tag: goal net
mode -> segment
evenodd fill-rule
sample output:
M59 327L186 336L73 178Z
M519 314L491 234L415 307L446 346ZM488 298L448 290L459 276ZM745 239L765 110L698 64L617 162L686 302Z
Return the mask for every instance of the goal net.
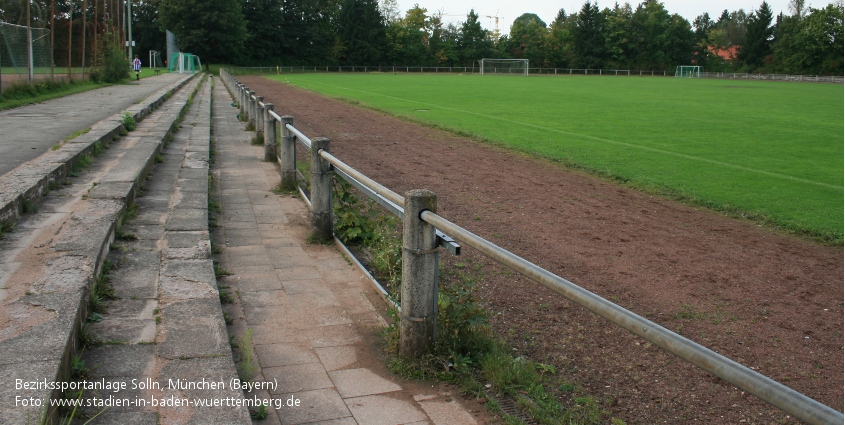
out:
M177 53L171 53L168 64L168 72L173 73L188 73L192 74L197 72L201 72L201 63L199 57L190 53L185 53L179 52Z
M32 63L30 64L29 57L30 47L27 42L27 27L0 21L0 67L4 79L13 76L22 81L28 81L30 65L34 74L49 74L51 61L49 30L44 28L30 28L31 38Z
M499 74L522 75L528 75L528 71L529 59L495 59L485 58L480 60L480 74Z
M700 78L700 66L676 66L675 77L688 78Z
M149 55L149 59L148 64L149 68L156 68L154 69L165 68L161 57L161 52L156 51L154 50L150 50Z

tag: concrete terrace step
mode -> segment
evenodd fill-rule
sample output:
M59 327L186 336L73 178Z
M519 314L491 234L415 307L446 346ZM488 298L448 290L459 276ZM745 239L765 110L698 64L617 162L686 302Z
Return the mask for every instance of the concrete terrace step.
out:
M22 164L0 177L0 224L17 221L23 211L25 206L37 202L50 186L65 179L75 165L83 156L91 153L97 144L108 144L115 139L123 128L122 121L125 113L129 113L137 122L141 120L171 96L188 81L190 77L186 75L154 93L142 101L93 125L87 133L70 140L59 149L50 151L43 155Z
M69 380L72 358L78 349L78 332L88 315L88 297L114 232L135 192L143 182L164 142L191 94L191 90L172 91L184 84L185 80L134 108L132 113L140 116L158 103L162 105L138 124L137 129L102 153L90 168L73 180L73 186L61 186L76 160L99 145L106 148L119 127L116 116L97 126L83 140L76 140L52 154L44 155L6 175L0 181L5 201L10 187L16 190L12 204L26 198L30 210L37 204L40 212L22 216L16 230L0 241L0 296L3 306L0 310L0 376L5 377L0 392L0 417L4 423L38 423L43 419L50 423L59 423L60 410L49 407L50 401L63 398L62 391L51 384ZM19 216L22 208L19 204L3 210ZM54 190L39 204L34 203L48 188ZM20 386L25 382L36 383L28 388Z
M243 392L230 390L232 380L237 378L220 303L212 260L208 229L208 168L211 114L211 87L207 81L196 96L173 139L161 153L162 162L157 165L141 196L136 198L137 216L124 222L123 235L135 235L136 240L116 241L108 258L114 268L110 275L110 284L119 299L107 302L102 320L89 324L89 332L107 343L87 349L82 358L94 381L125 382L128 388L114 396L128 399L130 404L103 411L91 424L136 424L250 424L249 413L238 400L243 400ZM193 398L239 405L239 407L207 407L194 405ZM110 391L87 393L88 399L109 397ZM86 417L92 417L101 412L101 408L86 408ZM168 406L152 406L153 399L174 402Z

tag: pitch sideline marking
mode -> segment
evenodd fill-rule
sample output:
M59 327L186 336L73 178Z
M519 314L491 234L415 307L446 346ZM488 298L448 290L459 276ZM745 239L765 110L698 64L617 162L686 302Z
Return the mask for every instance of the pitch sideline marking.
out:
M759 174L835 189L840 189L844 187L793 176L746 167L739 165L670 151L624 142L617 141L584 134L574 133L527 123L454 108L401 98L393 96L345 87L311 80L311 82L349 91L358 92L405 102L415 104L428 106L450 111L473 115L493 120L500 121L522 126L586 139L590 139L616 145L639 149L656 153L688 159Z

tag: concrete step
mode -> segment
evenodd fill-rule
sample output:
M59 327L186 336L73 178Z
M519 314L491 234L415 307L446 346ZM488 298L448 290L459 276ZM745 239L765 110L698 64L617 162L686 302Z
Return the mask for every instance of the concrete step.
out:
M21 216L16 229L0 240L0 298L3 304L0 314L0 373L11 384L0 387L0 417L7 423L33 423L43 420L59 423L62 410L50 407L50 402L66 396L55 383L69 382L74 358L80 347L78 335L89 314L89 296L111 241L130 202L145 179L166 139L192 91L188 89L164 93L146 105L138 105L137 114L161 100L170 99L136 125L137 129L101 153L85 171L73 172L73 164L89 152L109 147L113 130L106 131L109 123L102 123L102 133L92 129L88 142L74 141L79 146L62 153L66 146L58 150L64 159L42 157L4 176L0 186L19 188L18 205L6 210L19 214L25 209L30 213ZM36 202L49 190L49 194L40 202Z
M102 407L84 409L85 417L97 417L90 423L170 423L217 423L234 424L250 422L248 411L237 400L243 400L242 392L230 390L232 381L238 377L234 364L220 304L212 260L208 229L208 158L211 123L211 83L205 82L195 97L172 140L160 153L160 161L136 202L138 214L124 222L121 233L126 240L116 241L107 259L114 267L108 276L117 299L105 303L106 314L88 326L88 331L101 341L100 345L87 349L81 357L93 380L126 383L127 389L113 396L129 399L129 405L103 411ZM240 405L226 408L198 406L194 398ZM85 394L88 400L109 398L109 390ZM154 406L154 400L169 402L173 405Z

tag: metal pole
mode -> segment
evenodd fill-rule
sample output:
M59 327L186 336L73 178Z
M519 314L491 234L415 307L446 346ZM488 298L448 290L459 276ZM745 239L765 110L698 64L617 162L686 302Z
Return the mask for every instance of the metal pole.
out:
M269 114L274 110L274 105L271 103L265 103L264 108L264 114L263 118L264 124L263 134L264 138L265 154L265 161L271 162L276 160L277 155L276 128L276 120Z
M333 240L332 199L332 176L330 163L319 155L321 151L330 152L330 142L328 138L319 137L312 140L311 159L311 232L309 239L321 242L328 242Z
M132 0L128 0L127 3L128 13L126 19L127 24L128 28L128 40L129 56L130 60L134 58L133 53L133 49L132 26Z
M68 36L68 57L67 61L68 65L68 81L72 81L72 66L71 62L72 52L72 27L73 21L72 17L73 9L73 0L69 0L69 22L68 29L69 27Z
M436 212L437 197L432 191L418 189L407 192L404 199L402 267L400 333L400 356L407 358L418 358L430 351L434 344L435 322L437 312L436 307L437 243L435 227L421 220L419 215L424 211Z
M85 70L86 48L86 35L87 13L87 0L83 0L83 6L82 13L83 17L82 32L82 80L86 79L85 78Z
M281 125L281 151L279 156L281 169L281 188L284 190L293 191L296 187L296 144L295 135L286 127L289 125L293 126L293 116L282 116Z
M50 58L51 82L54 78L54 51L55 47L54 43L55 25L54 26L55 18L55 0L51 0L51 7L50 30Z
M95 4L94 23L94 29L93 34L94 38L93 43L93 55L94 59L93 64L95 68L98 64L98 56L97 52L98 44L98 39L99 17L99 4L100 0L94 0Z
M26 5L26 18L27 22L26 27L26 37L28 60L27 59L28 67L28 77L30 86L33 82L34 74L32 43L31 24L31 0L27 0Z

